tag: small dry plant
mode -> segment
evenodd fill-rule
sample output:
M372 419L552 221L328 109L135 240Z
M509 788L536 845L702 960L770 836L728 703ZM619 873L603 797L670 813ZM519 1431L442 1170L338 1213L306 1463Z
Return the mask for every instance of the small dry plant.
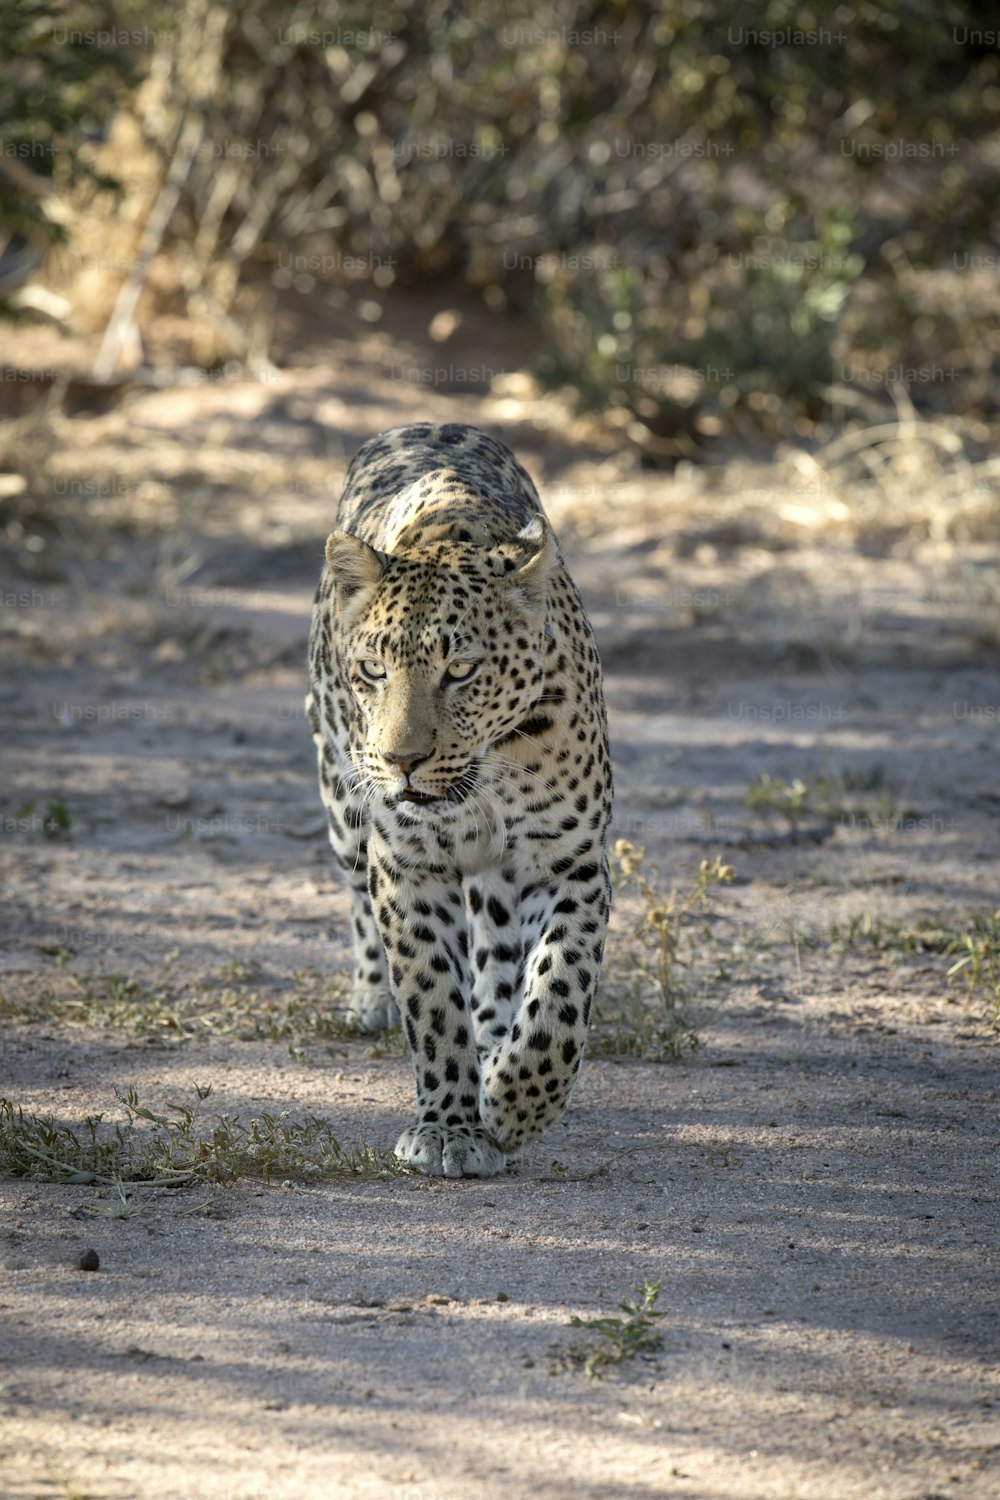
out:
M104 1028L136 1035L154 1035L162 1041L187 1042L226 1036L241 1041L283 1041L294 1058L307 1062L320 1044L325 1055L343 1054L349 1042L368 1041L368 1056L403 1055L402 1035L398 1025L375 1038L361 1031L346 1017L349 983L341 974L323 976L313 971L293 971L290 994L286 985L274 994L258 983L258 965L234 959L217 974L196 983L181 981L174 972L182 954L177 948L131 972L102 968L77 972L69 967L74 955L64 948L55 955L56 980L18 1001L0 991L0 1017L10 1021Z
M1000 1021L1000 910L988 916L974 918L970 927L952 940L946 952L962 954L948 969L949 979L961 973L968 983L970 997L980 990L984 991L989 1001L994 1021Z
M33 1180L117 1186L124 1182L141 1182L178 1187L197 1182L229 1184L244 1178L283 1179L386 1178L405 1170L394 1154L379 1151L365 1143L345 1150L328 1122L312 1115L296 1122L286 1112L266 1113L244 1120L237 1114L220 1114L203 1118L203 1106L212 1094L212 1086L197 1086L193 1103L170 1102L160 1111L143 1104L134 1085L115 1097L126 1119L106 1125L103 1114L90 1115L76 1128L49 1117L28 1113L8 1099L0 1099L0 1176L29 1178Z
M800 483L805 479L833 523L857 536L898 526L935 540L977 541L994 538L1000 497L1000 457L975 457L982 441L976 439L969 420L951 415L924 417L915 408L903 383L892 386L895 415L866 425L852 425L814 455L796 447L788 459Z
M831 924L830 938L835 947L848 948L865 945L885 953L892 963L928 953L957 957L946 972L947 979L956 980L959 976L966 981L970 999L980 994L986 996L994 1023L1000 1023L1000 911L959 919L923 920L910 924L866 910L847 921Z
M627 936L632 940L612 957L599 995L590 1050L596 1056L637 1058L649 1061L671 1061L698 1049L701 1041L690 1012L689 996L677 973L688 961L683 952L685 924L695 911L707 912L712 888L732 881L735 871L719 857L702 860L693 879L686 886L673 886L667 894L660 889L658 871L645 865L645 849L622 839L615 844L613 879L617 889L639 897L639 910Z
M901 819L909 814L883 784L880 772L847 772L820 775L807 781L797 777L790 782L763 773L749 785L744 795L744 803L756 815L769 822L774 817L784 819L792 830L798 830L803 820L809 816L863 830L889 832L899 828Z
M610 1316L588 1319L572 1316L570 1325L599 1335L596 1342L572 1344L566 1352L571 1362L583 1365L584 1374L593 1379L604 1377L610 1367L641 1355L651 1354L662 1346L664 1336L654 1326L654 1322L665 1315L655 1308L662 1282L646 1280L643 1284L632 1288L633 1298L623 1297L618 1304L625 1317Z

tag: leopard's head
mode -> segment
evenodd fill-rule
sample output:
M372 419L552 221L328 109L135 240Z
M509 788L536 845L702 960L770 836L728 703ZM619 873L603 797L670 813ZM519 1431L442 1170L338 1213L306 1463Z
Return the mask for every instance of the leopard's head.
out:
M327 541L326 558L332 581L333 636L337 657L355 706L351 753L367 791L396 804L442 810L465 799L476 787L478 765L491 746L523 721L544 691L547 584L558 561L557 543L544 517L537 516L512 540L487 548L447 540L396 555L377 550L349 533L335 532Z

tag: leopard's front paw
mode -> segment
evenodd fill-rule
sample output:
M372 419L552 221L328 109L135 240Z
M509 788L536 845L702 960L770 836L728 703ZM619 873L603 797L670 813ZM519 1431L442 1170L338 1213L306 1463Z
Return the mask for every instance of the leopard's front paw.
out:
M487 1133L481 1127L465 1126L448 1127L419 1121L402 1133L395 1147L395 1154L400 1160L427 1175L440 1175L451 1178L467 1177L491 1177L504 1170L507 1158Z
M346 1011L346 1020L359 1030L368 1033L378 1033L397 1025L400 1019L398 1008L389 991L355 989Z

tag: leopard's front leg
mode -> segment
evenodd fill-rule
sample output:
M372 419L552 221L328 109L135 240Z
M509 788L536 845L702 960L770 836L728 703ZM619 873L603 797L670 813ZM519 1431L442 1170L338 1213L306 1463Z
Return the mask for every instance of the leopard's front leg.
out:
M364 801L347 769L347 752L337 746L336 733L320 710L323 694L308 693L305 710L312 724L318 759L320 793L327 815L328 831L333 852L350 888L354 971L351 998L345 1017L363 1031L378 1032L395 1023L398 1018L392 999L381 940L371 911L367 888L367 858L368 819ZM335 710L331 720L334 725L339 721ZM341 701L339 714L347 713Z
M391 985L414 1066L418 1116L396 1143L395 1153L404 1162L429 1175L488 1177L504 1170L505 1156L483 1127L479 1115L480 1072L468 1003L471 992L463 893L458 871L401 867L375 825L369 845L369 894L388 962Z
M522 1001L511 1029L483 1064L481 1119L490 1135L505 1152L511 1153L557 1120L565 1108L581 1066L599 976L610 903L610 880L603 848L561 875L557 886L548 892L543 913L537 909L540 892L535 895L532 927L541 934L527 942Z

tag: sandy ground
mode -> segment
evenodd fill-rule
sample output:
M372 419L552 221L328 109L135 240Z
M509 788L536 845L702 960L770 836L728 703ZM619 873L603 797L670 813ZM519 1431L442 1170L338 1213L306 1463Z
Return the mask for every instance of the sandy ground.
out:
M985 1500L1000 1490L996 1040L988 999L948 980L942 945L834 941L853 920L960 928L995 905L998 889L997 622L975 601L997 549L959 552L941 540L864 548L818 525L786 522L803 500L777 470L743 461L708 475L643 473L597 445L574 453L510 394L448 394L393 373L385 345L349 339L268 381L138 394L124 407L65 420L48 471L65 475L57 529L31 516L3 598L2 1095L72 1125L97 1112L120 1119L114 1091L132 1084L156 1107L213 1085L212 1108L248 1118L267 1110L328 1118L342 1142L390 1147L410 1110L409 1064L356 1041L304 1045L66 1021L73 980L115 971L170 992L220 995L235 978L266 1002L345 970L347 904L327 858L301 701L310 597L346 457L368 432L425 414L481 422L509 439L538 478L592 611L606 663L618 787L614 836L643 844L669 885L721 851L738 872L689 946L704 1049L679 1065L591 1059L566 1119L493 1182L391 1180L129 1189L128 1200L91 1183L0 1182L0 1495L6 1500L60 1496L106 1500L510 1500L514 1496ZM568 1320L616 1313L619 1298L644 1280L661 1280L662 1346L590 1381L574 1356L587 1337ZM807 813L816 841L748 810L744 793L760 775L836 783L854 821ZM43 809L66 806L71 836L46 839ZM76 1269L85 1248L99 1251L99 1272ZM615 943L626 945L627 902L620 904Z

